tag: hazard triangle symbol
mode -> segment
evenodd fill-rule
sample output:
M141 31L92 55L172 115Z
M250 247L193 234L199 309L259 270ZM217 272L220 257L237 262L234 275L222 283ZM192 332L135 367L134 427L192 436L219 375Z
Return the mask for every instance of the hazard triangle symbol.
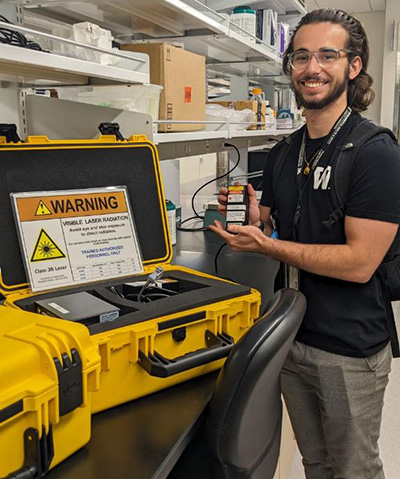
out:
M44 203L41 199L36 210L35 216L50 215L52 215L52 213Z
M61 250L45 231L42 228L37 241L31 258L31 262L41 261L61 258L65 258L65 254Z

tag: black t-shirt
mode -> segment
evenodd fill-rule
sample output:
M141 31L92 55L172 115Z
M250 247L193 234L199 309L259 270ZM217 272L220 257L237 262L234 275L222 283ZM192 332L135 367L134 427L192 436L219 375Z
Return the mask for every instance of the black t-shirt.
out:
M367 357L377 352L387 344L389 338L387 320L391 306L382 288L379 278L375 275L365 284L345 281L300 271L300 289L307 298L307 312L296 339L317 348L341 355L357 357ZM348 197L345 205L345 215L396 223L400 223L400 148L387 134L380 134L359 150L352 169ZM329 190L332 164L347 136L361 119L360 115L352 113L329 149L322 157L312 175L306 176L302 174L303 202L296 238L297 242L308 244L346 244L343 218L329 229L323 223L334 209ZM273 166L278 146L271 150L264 169L263 192L260 205L271 207L273 200L278 220L278 233L281 240L293 241L293 219L299 195L296 173L302 135L292 142L277 178L273 178ZM326 139L307 139L306 152L308 162Z

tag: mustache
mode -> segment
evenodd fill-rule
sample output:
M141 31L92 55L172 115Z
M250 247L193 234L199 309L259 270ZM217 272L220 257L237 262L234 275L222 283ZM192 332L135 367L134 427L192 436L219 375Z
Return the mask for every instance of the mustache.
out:
M307 75L307 76L302 77L297 80L298 81L303 81L310 82L308 81L317 82L324 82L327 80L322 77L318 76L311 76Z

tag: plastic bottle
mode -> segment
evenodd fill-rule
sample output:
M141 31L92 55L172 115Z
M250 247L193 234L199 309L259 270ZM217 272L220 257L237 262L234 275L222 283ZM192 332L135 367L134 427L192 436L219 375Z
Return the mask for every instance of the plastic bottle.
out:
M168 222L172 245L176 244L176 205L169 200L166 200L166 205L168 220Z
M252 97L249 99L252 101L257 101L256 120L258 124L256 129L258 130L263 129L263 125L260 123L265 123L265 95L261 88L253 88L252 93Z
M230 17L232 25L232 30L245 37L250 41L255 43L256 39L256 11L248 6L238 6L233 9ZM236 30L234 25L236 25L242 29L242 30L236 28ZM245 31L246 32L250 35L246 35Z
M272 129L276 128L276 123L275 112L271 106L268 100L266 100L266 109L265 118L266 128L268 128Z

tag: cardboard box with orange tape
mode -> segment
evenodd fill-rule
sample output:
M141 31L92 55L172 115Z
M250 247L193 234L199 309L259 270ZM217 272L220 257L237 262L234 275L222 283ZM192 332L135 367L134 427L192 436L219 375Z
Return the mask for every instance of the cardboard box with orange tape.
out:
M141 44L127 44L120 47L125 50L146 53L150 58L150 77L151 83L163 86L163 90L160 99L159 120L175 120L204 121L206 117L205 107L206 103L206 88L205 57L189 52L177 47L163 43L157 44L149 43ZM204 124L167 123L159 125L158 132L204 130Z

